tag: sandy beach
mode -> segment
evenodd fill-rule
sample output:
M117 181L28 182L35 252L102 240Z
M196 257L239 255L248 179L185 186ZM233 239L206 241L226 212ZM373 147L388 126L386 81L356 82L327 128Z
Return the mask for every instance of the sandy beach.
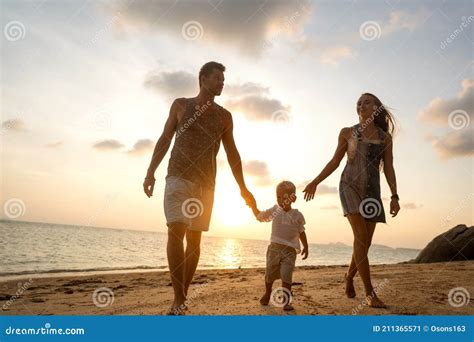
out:
M379 295L388 305L388 309L373 309L363 305L363 287L359 276L355 280L357 298L349 299L344 296L343 276L347 266L312 266L299 268L294 272L293 301L296 310L289 313L283 312L281 308L273 305L262 306L257 302L264 290L263 276L265 269L202 270L198 270L188 295L189 304L188 315L349 315L353 314L370 315L473 315L474 311L472 300L466 304L458 307L451 305L447 295L451 290L462 286L470 295L474 294L474 261L444 263L377 265L371 266L373 283L377 286ZM0 284L0 303L2 315L164 315L171 304L173 293L168 272L129 273L76 276L48 277L5 281ZM275 282L274 289L280 285Z

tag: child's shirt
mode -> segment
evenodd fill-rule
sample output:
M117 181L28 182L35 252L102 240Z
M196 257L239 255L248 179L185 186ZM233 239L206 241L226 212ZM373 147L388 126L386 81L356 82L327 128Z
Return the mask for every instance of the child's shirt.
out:
M300 253L300 233L305 231L305 220L303 214L296 209L291 209L287 212L281 207L276 205L269 209L261 212L257 215L257 220L264 222L268 222L273 221L272 225L271 242L277 243L292 247L296 249L297 253Z

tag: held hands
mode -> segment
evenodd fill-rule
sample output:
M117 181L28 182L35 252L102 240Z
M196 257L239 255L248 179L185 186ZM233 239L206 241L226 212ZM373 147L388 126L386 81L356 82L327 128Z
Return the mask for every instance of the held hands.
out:
M154 187L155 183L155 178L152 176L147 176L144 181L143 186L145 194L150 198L153 194Z
M318 185L314 180L308 184L303 191L305 193L304 197L305 201L309 201L313 199L317 188L317 184Z
M309 251L307 247L304 247L301 253L302 257L303 256L302 260L308 259L307 258L309 254Z
M247 205L248 206L253 210L257 207L256 201L253 195L247 188L243 188L242 190L241 188L241 195Z
M400 209L400 206L398 200L396 198L392 198L390 204L390 213L392 216L393 217L397 216L398 213Z

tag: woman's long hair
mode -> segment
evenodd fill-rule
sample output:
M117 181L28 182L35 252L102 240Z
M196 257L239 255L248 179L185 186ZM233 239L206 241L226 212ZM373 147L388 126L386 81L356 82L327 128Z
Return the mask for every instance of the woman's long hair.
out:
M395 120L393 115L384 105L376 95L369 93L365 93L361 95L365 95L370 96L374 99L377 109L375 110L374 121L375 126L381 128L384 132L390 134L393 138L393 134L395 130ZM379 167L379 171L383 171L384 161L382 157Z
M395 120L393 115L383 104L378 97L373 94L369 93L364 93L363 95L371 96L374 100L377 107L376 113L374 116L374 124L378 127L382 129L385 133L389 133L392 137L395 129Z

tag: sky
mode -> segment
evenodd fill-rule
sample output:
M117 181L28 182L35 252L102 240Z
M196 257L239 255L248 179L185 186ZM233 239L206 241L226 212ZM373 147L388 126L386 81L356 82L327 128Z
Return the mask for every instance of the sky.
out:
M333 155L340 129L357 124L356 102L363 92L374 93L392 110L398 123L394 139L394 162L402 211L394 219L388 215L390 191L382 173L382 195L388 224L378 224L373 243L397 247L423 248L432 238L458 224L473 225L474 78L473 73L474 9L471 1L158 1L2 1L0 17L3 29L1 40L1 187L2 219L44 222L166 232L163 197L169 151L158 168L153 198L143 193L143 179L174 98L195 96L198 91L197 73L203 64L214 59L226 66L224 91L216 100L233 114L235 140L242 158L246 182L263 210L276 204L275 187L281 180L290 180L298 186L298 198L294 206L305 215L308 240L313 243L341 242L352 245L352 230L343 215L337 188L345 162L319 186L314 201L304 202L302 188L319 173ZM269 239L271 224L257 222L242 200L221 146L218 156L218 173L212 221L208 235L239 238Z

